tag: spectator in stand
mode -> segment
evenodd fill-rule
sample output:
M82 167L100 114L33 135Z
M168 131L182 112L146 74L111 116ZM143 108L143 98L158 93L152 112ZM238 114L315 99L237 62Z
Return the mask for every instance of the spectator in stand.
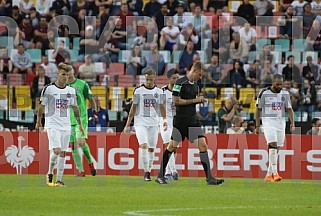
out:
M219 61L224 63L227 61L228 57L228 52L229 50L228 45L231 43L226 44L222 37L220 40L219 38L219 34L218 30L214 29L212 31L212 40L209 41L207 47L206 52L207 56L211 56L214 54L218 55L219 59Z
M309 81L311 85L320 84L320 69L319 65L314 64L311 56L307 56L306 59L307 63L308 64L303 67L302 77L305 79L309 80Z
M73 17L77 17L77 16L82 9L87 10L88 6L87 8L88 5L87 5L85 0L76 0L76 1L73 5L72 3L70 14ZM87 12L86 13L87 15Z
M154 16L156 12L160 11L162 6L157 0L151 0L147 3L146 4L144 8L144 11L143 12L145 16L152 17Z
M45 86L51 83L51 81L49 77L45 75L45 69L41 66L39 66L36 70L36 74L38 75L34 77L31 88L32 107L32 109L35 109L35 105L37 101L36 99L39 98L42 90Z
M296 15L295 12L294 7L290 5L287 9L287 10L283 17L280 17L279 21L280 29L280 37L283 38L291 38L294 36L293 33L296 35L295 31L297 30L294 28L293 27L297 26L298 19L294 16Z
M248 47L246 43L243 39L241 39L240 35L238 32L234 32L233 35L233 40L230 45L230 50L229 48L230 56L228 62L229 64L233 64L236 61L238 61L244 64L246 63L249 55L249 52Z
M294 0L279 0L279 11L281 12L285 12L287 8L292 2Z
M304 8L303 10L305 4L307 3L309 3L303 0L296 0L291 3L291 4L295 10L296 12L296 16L302 16L304 12Z
M256 45L257 33L255 29L251 27L249 23L245 23L243 28L240 29L239 32L241 39L243 39L246 43L248 46L248 50L251 51L255 51L256 49Z
M55 61L56 65L59 65L61 62L66 63L70 62L70 55L68 51L66 49L65 42L64 40L60 40L59 39L57 48L52 54L52 58L56 60Z
M132 11L129 11L127 3L122 3L120 11L118 15L117 15L121 20L121 27L125 29L131 36L135 36L136 34L137 25L135 20L133 17L134 15Z
M246 134L246 128L242 127L243 120L242 117L234 117L233 121L232 122L232 127L228 128L226 132L226 134Z
M70 1L68 0L55 0L54 2L53 0L52 6L56 11L57 15L68 15L70 14L71 6Z
M142 56L141 50L140 46L136 45L135 45L132 51L131 58L130 56L129 61L127 65L127 74L129 74L133 76L133 85L136 85L136 77L137 75L141 75L142 73L143 68L146 66L146 60L144 56Z
M36 10L36 8L32 7L30 10L30 18L31 26L35 29L37 27L38 27L40 20L41 16L39 14Z
M284 67L282 71L283 79L286 80L291 80L298 84L302 84L302 79L300 75L300 70L294 63L294 56L290 55L287 59L288 60L288 64Z
M248 1L250 0L243 0L243 4L239 6L238 10L237 11L236 16L242 17L243 18L247 20L247 22L251 24L251 25L255 25L256 22L255 17L255 13L254 6ZM243 25L243 22L242 22L238 24L241 25Z
M218 115L218 119L219 133L222 134L226 134L228 127L229 129L232 125L232 122L234 118L234 117L238 115L238 110L240 107L238 101L233 97L228 97L226 100L225 105L219 109L217 115Z
M303 28L304 38L306 38L310 29L312 26L313 22L317 16L315 15L317 14L312 13L311 5L309 4L305 4L304 8L303 21ZM320 8L321 10L321 7Z
M47 15L49 13L49 9L51 6L51 4L52 2L48 0L36 0L36 9L39 13L41 15Z
M112 38L112 33L111 33L107 31L104 34L104 40L100 40L102 44L99 46L104 48L100 48L100 53L99 61L104 62L109 68L110 63L113 62L118 62L118 54L120 50L119 43L117 39Z
M0 16L8 16L8 18L11 14L12 10L12 0L2 0L0 4Z
M230 77L230 79L232 87L239 89L243 87L245 87L246 81L245 73L243 69L243 64L238 61L235 61L233 65L233 69L231 69L229 73Z
M149 21L147 25L147 31L144 33L143 38L143 46L144 50L149 50L151 49L151 45L157 43L158 41L158 30L156 25L154 21Z
M20 13L19 8L17 5L14 5L12 8L11 18L14 19L18 26L20 25L23 19L23 17Z
M247 87L257 88L260 83L261 70L260 63L258 60L254 60L253 62L248 69L246 75Z
M202 125L212 125L214 121L213 122L213 117L214 109L213 104L212 102L208 100L207 102L202 103L198 103L196 106L196 113L198 117L201 124ZM208 98L206 92L203 92L203 96L207 98Z
M153 17L157 24L158 30L161 31L165 26L165 17L168 16L169 16L168 11L168 9L166 3L164 3L163 5L162 3L161 10L159 11L154 11L152 16L150 17ZM155 12L159 12L157 13L155 15Z
M321 0L313 0L311 3L311 5L312 13L317 15L321 15Z
M226 22L223 22L221 26L222 26L219 30L219 43L224 45L229 49L230 44L233 38L233 35L234 31L231 27L229 23L229 22L224 21Z
M42 64L40 65L45 71L45 75L50 78L51 82L55 82L57 79L57 75L58 69L56 65L56 64L49 62L48 57L45 55L43 55L42 58Z
M121 6L122 2L122 0L113 0L112 6L111 9L111 14L112 16L116 16L120 11Z
M307 36L305 46L305 51L321 51L321 39L320 28L321 30L320 21L317 19L316 18L313 22L313 23L308 35Z
M305 79L303 83L302 95L302 99L301 110L303 112L307 112L311 114L311 113L315 111L316 97L316 90L314 86L315 85L310 85L309 81Z
M92 61L92 59L90 55L86 55L85 58L85 63L81 65L80 64L79 71L79 78L87 82L89 86L93 86L95 84L98 73L97 73L95 64Z
M205 17L202 13L202 10L200 5L195 5L195 13L193 15L193 19L192 19L194 22L194 29L200 36L201 32L205 29L207 23L206 16Z
M179 4L179 1L177 0L169 0L164 3L167 4L167 7L169 11L169 16L174 16L176 12L176 9Z
M272 4L270 0L255 0L254 5L253 4L255 11L255 15L258 16L273 16L273 14L272 10L274 9L274 5Z
M201 79L197 81L197 83L199 87L200 91L204 90L204 88L211 87L213 87L213 81L212 81L210 72L206 70L202 70L201 75L202 75ZM198 55L195 55L195 58L193 59L193 63L197 62L195 61L200 61L200 60L198 57L197 59ZM188 73L191 69L192 66L190 66L187 71L186 73ZM203 96L207 96L204 94L207 94L203 92Z
M35 44L33 42L33 36L34 30L32 26L31 27L30 19L29 15L26 15L23 20L20 26L19 27L19 31L17 31L17 36L19 36L19 40L21 44L22 43L26 49L31 49L35 48Z
M284 88L290 95L291 104L294 111L298 111L299 110L300 102L300 98L301 98L299 90L296 88L292 87L292 82L290 80L286 80L283 82L283 86Z
M44 49L49 49L49 42L50 38L53 42L53 32L49 29L48 28L47 18L45 17L41 17L40 20L39 25L35 28L34 33L34 40L37 49L41 49L46 50Z
M162 29L160 33L161 37L160 38L160 49L162 50L166 50L173 51L173 46L177 44L179 40L179 37L180 33L179 28L173 25L173 20L171 17L167 19L167 26Z
M185 28L185 27L187 24L189 19L188 18L185 14L184 11L184 5L182 4L178 4L176 9L177 13L173 16L174 25L180 28L181 29Z
M185 28L180 32L179 37L179 43L176 45L174 45L173 50L184 50L187 45L187 43L190 39L194 44L195 47L199 42L199 37L196 31L194 31L193 26L190 22L189 24L187 24L186 28Z
M85 27L85 36L80 38L80 48L79 52L78 61L83 62L84 60L85 55L91 55L93 62L97 62L97 61L99 57L99 43L95 38L93 26L89 25Z
M224 79L225 78L223 73L222 72L223 69L221 67L219 63L219 59L217 54L213 54L210 61L210 64L207 69L210 75L210 77L214 87L219 87Z
M311 126L312 126L310 130L308 131L307 131L306 135L319 135L320 128L321 126L321 122L319 118L313 118L311 122Z
M116 23L114 30L112 34L112 38L117 40L119 44L119 48L122 50L126 50L127 46L127 40L126 42L127 36L126 27L122 27L122 20L120 18L116 18L115 21L115 25Z
M261 63L261 67L263 68L265 63L265 60L269 60L272 67L275 67L275 58L273 54L271 52L271 48L269 44L265 44L263 48L263 52L259 55L259 62Z
M135 16L143 16L143 9L142 11L144 4L143 0L129 0L127 1L129 8L129 10L132 11Z
M272 83L272 81L273 75L277 73L277 72L276 68L272 66L270 60L266 59L264 62L264 66L261 71L260 86L262 88L264 88L271 85Z
M102 33L104 30L104 29L108 22L108 20L110 17L110 11L109 13L110 9L107 7L106 9L105 6L100 6L99 9L97 17L98 18L101 20L101 26L100 28ZM108 25L106 28L108 29Z
M99 96L95 95L94 98L96 104L98 111L97 109L98 122L94 122L94 118L92 117L94 114L92 108L89 108L88 111L89 120L88 121L88 132L105 132L106 134L108 126L110 125L108 112L107 109L102 108L101 105Z
M3 48L1 49L0 64L0 73L5 75L4 78L6 78L6 74L11 73L13 68L13 64L8 55L8 51L7 48Z
M19 6L20 12L22 15L26 15L30 13L30 9L34 6L33 3L33 1L27 0L22 0L19 2Z
M194 45L193 41L189 40L187 43L186 50L183 51L180 57L179 62L179 74L182 75L186 75L188 68L193 60L194 55L196 54L198 55L196 51L194 49Z
M146 71L148 69L153 69L157 71L157 75L162 75L164 74L165 64L163 55L159 53L158 49L158 45L156 44L152 44L151 47L151 52L146 57L146 61L147 63L146 68L143 69L143 75L145 70Z
M26 74L31 74L33 73L32 68L33 65L32 64L30 55L26 52L25 52L23 44L19 43L21 44L18 44L18 52L12 56L12 61L14 66L13 71L13 73Z

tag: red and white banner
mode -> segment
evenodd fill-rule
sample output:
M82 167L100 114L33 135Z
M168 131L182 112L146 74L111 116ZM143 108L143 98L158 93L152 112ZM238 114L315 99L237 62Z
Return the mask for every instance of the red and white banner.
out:
M268 161L268 151L264 136L250 135L239 135L211 134L206 136L208 143L212 169L216 176L225 177L264 178L267 169ZM45 133L23 132L0 132L0 174L47 174L49 157L47 134ZM91 133L88 140L91 152L96 162L96 166L98 175L143 175L141 163L138 159L138 143L135 135L115 134ZM287 135L285 146L280 150L278 167L280 175L286 179L308 179L321 180L321 136ZM185 140L178 150L178 153L176 161L178 170L181 176L204 176L202 167L199 161L198 150L194 144L190 144ZM153 176L158 171L160 162L164 148L161 138L159 138L155 156ZM67 155L65 174L74 174L78 172L74 165L70 151ZM86 164L86 160L84 157L85 170L89 175L89 168Z

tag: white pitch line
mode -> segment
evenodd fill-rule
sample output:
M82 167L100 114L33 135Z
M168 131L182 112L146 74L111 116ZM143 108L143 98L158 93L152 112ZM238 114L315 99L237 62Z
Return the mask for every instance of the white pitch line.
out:
M167 212L184 211L199 210L203 210L218 209L216 210L223 209L277 209L294 208L307 207L305 206L267 206L269 207L263 206L218 206L216 207L195 208L182 208L162 209L147 210L131 211L127 211L122 213L126 215L143 216L150 216L153 214L151 213L162 212ZM312 206L314 207L321 208L321 206ZM166 216L170 215L167 213L166 213Z

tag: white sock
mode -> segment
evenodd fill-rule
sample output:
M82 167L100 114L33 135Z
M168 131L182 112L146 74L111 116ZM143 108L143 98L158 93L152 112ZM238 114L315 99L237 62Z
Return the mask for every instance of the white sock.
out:
M139 148L139 154L142 160L143 164L144 172L148 172L149 170L148 155L148 149L145 149Z
M148 152L149 158L149 171L150 173L153 165L154 159L154 152Z
M53 171L57 161L58 155L57 155L52 151L51 150L49 164L48 174L53 174Z
M166 168L166 174L171 174L172 172L172 174L176 172L177 172L175 164L176 154L177 153L173 153L170 158L168 164Z
M277 174L277 149L269 149L269 167L271 167L270 170L272 171L269 171L273 173L271 174Z
M65 157L58 157L57 168L57 176L56 181L60 181L62 180L63 172L64 174L65 161Z

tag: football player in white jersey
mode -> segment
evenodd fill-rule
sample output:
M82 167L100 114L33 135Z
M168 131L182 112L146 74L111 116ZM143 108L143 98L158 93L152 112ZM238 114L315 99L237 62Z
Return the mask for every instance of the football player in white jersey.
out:
M260 115L262 119L262 126L263 132L267 142L269 149L269 165L265 181L274 182L282 181L282 177L278 173L277 168L278 154L279 148L284 145L285 135L285 129L286 125L285 118L285 113L287 110L289 118L291 122L291 131L295 130L294 113L291 104L290 96L288 91L282 89L283 78L281 74L277 74L273 76L272 82L272 86L263 89L259 94L256 105L256 133L258 134L260 131Z
M139 145L139 156L143 162L144 170L144 181L151 181L150 174L154 159L154 150L156 146L158 140L159 124L159 118L163 116L163 125L165 132L167 129L167 125L165 105L165 96L162 90L155 85L156 71L152 69L148 69L145 73L146 83L136 88L133 94L133 101L124 130L125 133L129 133L130 129L130 123L134 118L134 124L136 135Z
M57 81L46 86L42 90L36 124L35 128L37 132L42 126L41 120L44 113L45 115L45 128L47 132L49 143L50 156L49 163L49 168L46 181L48 186L58 186L63 187L62 177L63 175L65 164L65 155L68 148L71 129L70 114L70 107L72 107L80 128L81 133L84 133L80 118L80 113L77 104L75 89L66 85L68 77L68 73L69 67L65 64L61 63L58 67L58 77ZM55 184L53 181L53 170L56 164L57 162L57 175Z
M162 117L160 120L160 131L163 142L166 146L167 147L171 139L172 132L173 128L173 118L175 115L175 105L173 101L172 94L173 87L176 81L179 77L179 71L175 69L170 69L167 73L167 77L169 80L169 84L161 88L163 90L166 97L166 114L167 122L168 126L166 131L164 131ZM171 157L166 168L165 177L168 180L178 180L179 175L176 169L175 162L176 153L173 153Z

